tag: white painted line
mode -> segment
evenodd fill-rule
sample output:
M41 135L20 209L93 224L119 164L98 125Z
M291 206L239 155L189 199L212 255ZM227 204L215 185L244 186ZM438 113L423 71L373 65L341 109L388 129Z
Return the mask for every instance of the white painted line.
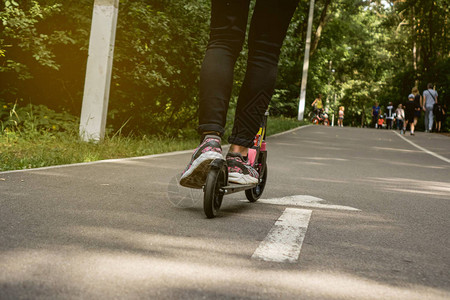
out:
M154 158L170 156L182 154L192 153L193 150L185 150L181 151L177 151L166 153L157 154L137 157L124 158L116 159L109 159L90 162L77 163L71 164L58 165L45 167L26 169L15 170L7 171L0 172L0 174L16 173L21 172L39 171L43 170L63 168L75 166L82 166L100 164L105 163L109 163L129 161Z
M448 163L450 163L450 159L444 157L438 154L428 150L422 147L407 139L395 131L392 131L396 134L401 138L415 147L424 152L430 155L435 156L435 157L440 159Z
M358 209L353 207L320 203L325 201L320 198L312 196L306 195L295 195L293 196L288 196L280 198L264 199L258 199L258 203L272 204L276 205L297 206L326 209L344 210L355 211L361 211Z
M304 125L291 129L290 130L275 134L271 135L268 136L268 138L276 137L282 135L286 134L291 133L298 130L312 126L311 124L309 125Z
M260 244L252 256L252 259L267 261L296 263L299 257L302 245L308 226L312 211L303 209L291 208L286 208L282 215L280 217L275 223L264 240Z

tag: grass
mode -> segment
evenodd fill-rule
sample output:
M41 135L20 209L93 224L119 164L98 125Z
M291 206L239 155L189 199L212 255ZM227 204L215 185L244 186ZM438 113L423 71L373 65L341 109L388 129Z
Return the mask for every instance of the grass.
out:
M196 148L198 144L198 138L182 139L154 137L126 137L118 135L107 137L101 143L88 143L80 141L76 132L53 132L49 130L40 131L33 127L20 130L3 129L0 133L0 171L35 168L55 165L68 164L118 158L141 156ZM279 117L270 117L268 124L268 135L274 134L294 128L304 124L294 119Z

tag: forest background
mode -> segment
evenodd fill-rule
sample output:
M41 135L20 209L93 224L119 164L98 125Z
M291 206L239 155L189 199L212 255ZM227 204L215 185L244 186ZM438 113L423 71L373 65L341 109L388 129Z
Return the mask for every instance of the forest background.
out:
M376 100L384 107L390 101L397 105L406 101L412 87L417 86L422 93L428 82L434 83L441 103L449 106L450 67L449 4L444 0L365 1L361 0L316 0L306 100L307 110L317 94L322 93L330 111L335 112L340 105L346 106L345 125L364 126L369 125L372 106ZM132 133L139 135L161 135L174 137L195 135L198 100L198 75L208 38L210 0L120 0L108 118L108 132ZM76 122L81 110L93 4L93 0L2 0L0 12L0 119L3 131L20 120L16 116L19 107L32 107L38 126L52 130L60 130L68 119ZM284 44L279 66L279 74L270 114L296 118L306 35L309 1L302 0L294 16ZM231 114L235 106L239 88L245 72L246 52L245 47L236 65L234 90L230 106Z

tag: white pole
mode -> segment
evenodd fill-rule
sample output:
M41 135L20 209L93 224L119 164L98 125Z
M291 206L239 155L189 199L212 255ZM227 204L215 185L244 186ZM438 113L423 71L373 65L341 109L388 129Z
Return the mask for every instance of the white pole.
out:
M309 66L309 59L311 40L311 35L313 18L314 10L314 0L310 0L310 5L308 21L307 34L305 47L305 51L303 68L303 72L300 92L300 96L298 114L298 120L303 120L304 116L305 104L306 92L307 78Z
M80 137L85 141L98 141L104 139L109 98L115 37L118 13L119 0L95 0L94 4L92 20L85 82L80 124Z

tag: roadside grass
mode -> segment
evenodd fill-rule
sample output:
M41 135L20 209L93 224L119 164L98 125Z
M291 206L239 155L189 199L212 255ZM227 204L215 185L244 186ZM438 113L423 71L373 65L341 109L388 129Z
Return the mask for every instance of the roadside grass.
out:
M106 137L101 143L89 143L80 141L77 133L72 123L71 130L63 131L57 131L49 129L39 129L35 126L26 126L21 128L7 127L0 132L0 171L36 168L57 165L96 161L100 160L141 156L182 150L193 149L198 145L199 139L193 137L181 139L164 137L132 136L122 136L118 134ZM294 119L279 117L269 117L268 128L268 136L306 124Z

